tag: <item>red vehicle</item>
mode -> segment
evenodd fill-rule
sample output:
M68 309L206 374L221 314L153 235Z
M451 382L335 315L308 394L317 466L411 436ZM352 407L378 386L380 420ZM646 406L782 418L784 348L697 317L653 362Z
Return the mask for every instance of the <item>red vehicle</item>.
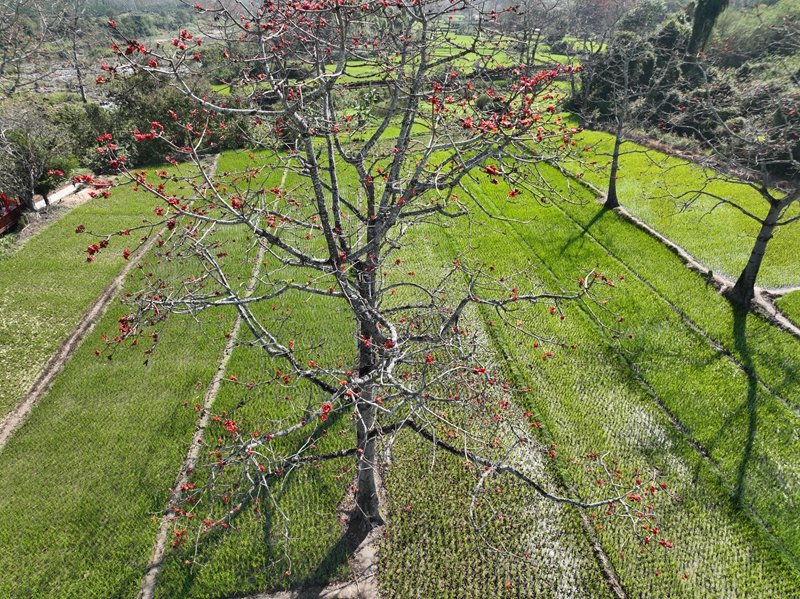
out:
M0 193L0 234L13 227L19 220L21 213L21 209L17 200L7 198L5 194Z

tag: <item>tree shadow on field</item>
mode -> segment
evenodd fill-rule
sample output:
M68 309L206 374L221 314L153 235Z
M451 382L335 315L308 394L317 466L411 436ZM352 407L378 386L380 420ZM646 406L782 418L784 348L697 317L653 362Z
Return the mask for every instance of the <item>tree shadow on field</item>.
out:
M747 471L752 459L752 453L754 448L758 424L758 379L748 345L746 328L747 320L747 309L733 305L734 323L734 341L735 347L739 354L745 375L747 379L747 391L744 400L732 415L728 416L713 439L709 442L708 449L711 453L714 445L726 435L744 433L741 439L743 443L741 450L741 457L735 472L733 492L733 500L737 507L742 507L747 489ZM746 420L746 430L742 430L736 425L743 415Z
M258 493L260 514L254 518L251 509L238 510L230 521L228 530L215 526L194 545L189 553L177 552L166 558L172 563L164 569L170 571L156 595L161 599L177 599L193 596L210 588L227 596L237 597L264 592L265 588L273 592L291 590L296 599L312 599L321 596L331 583L342 581L342 574L357 548L367 535L355 526L342 527L321 543L316 532L318 519L326 519L324 527L332 524L327 519L343 521L343 509L351 507L341 502L342 486L326 477L326 473L310 466L305 466L274 480L271 488L283 511L286 499L293 503L293 508L285 514L291 520L287 524L265 490ZM323 512L313 495L326 496L338 496L339 508ZM238 560L236 540L230 536L243 534L253 539L250 543L245 541L244 549L250 555ZM344 416L337 412L326 423L329 433ZM311 435L318 438L324 429L319 425ZM186 557L198 566L181 565ZM328 463L330 467L342 466L338 459ZM248 503L247 509L255 505L254 496ZM284 578L284 571L292 572Z
M577 226L581 229L579 233L568 239L561 249L559 253L563 253L572 245L577 242L582 241L585 236L589 233L594 224L602 218L609 210L603 206L597 212L586 225L576 222Z

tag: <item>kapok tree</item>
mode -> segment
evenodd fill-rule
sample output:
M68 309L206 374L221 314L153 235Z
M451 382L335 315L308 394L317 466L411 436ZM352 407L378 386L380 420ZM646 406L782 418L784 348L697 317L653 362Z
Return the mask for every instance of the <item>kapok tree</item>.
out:
M581 75L581 89L576 91L571 100L573 107L581 111L581 122L604 126L615 136L609 160L608 190L604 206L610 209L620 207L617 185L621 154L643 150L622 150L633 123L638 124L650 114L661 112L666 91L674 86L684 52L679 25L673 21L657 29L659 14L657 10L658 3L650 2L631 8L615 22L616 30L602 53L598 52L592 59L592 67L590 76Z
M213 458L201 480L185 487L178 514L199 516L185 522L205 530L231 519L246 503L270 496L270 484L300 465L350 457L356 461L356 521L367 528L381 523L378 472L390 462L394 436L406 430L493 473L506 472L551 497L519 464L519 452L551 452L538 443L530 414L512 416L514 388L492 368L491 347L479 322L481 309L520 334L536 335L526 327L529 306L544 303L555 313L567 302L590 302L592 286L605 278L599 273L574 278L574 289L543 291L530 270L499 273L464 254L453 254L444 265L408 255L409 241L425 227L436 231L479 214L498 218L482 190L508 187L508 197L531 202L551 200L556 193L540 167L569 160L576 130L561 122L550 87L571 68L561 68L526 76L505 54L505 37L490 30L497 14L467 2L276 1L260 5L229 3L197 8L215 20L209 36L184 31L171 43L149 49L134 39L114 48L135 69L168 76L197 106L193 119L183 123L185 140L170 139L172 161L189 160L196 170L185 179L194 192L177 198L166 191L160 173L128 172L111 139L103 139L100 149L135 187L156 197L155 218L144 227L166 227L159 243L162 259L178 264L175 280L146 275L143 290L126 298L131 308L108 352L126 341L142 346L169 315L233 307L270 366L260 381L240 382L243 406L252 388L290 397L289 415L243 425L235 410L215 417L226 422L226 438L212 448ZM252 119L257 149L242 172L212 173L200 159L231 131L226 121L234 116ZM243 74L229 83L232 95L215 99L194 93L194 82L214 34L224 33L223 56ZM263 318L269 306L289 296L313 306L319 332L314 345L302 342L289 316ZM321 421L344 415L354 419L356 443L350 448L326 454L318 449L314 431ZM248 257L258 254L250 285L243 284L241 262L232 264L216 233L229 228L256 241ZM325 328L343 309L350 324L351 362L325 358ZM554 499L585 506L614 502L635 517L638 499L618 490L592 503L564 497ZM465 12L474 29L469 37L452 35L450 16ZM136 132L141 144L162 136L163 126L155 121L149 131ZM198 505L228 506L223 516L210 514L201 525ZM276 450L276 444L290 437L298 443ZM113 237L89 247L91 257ZM271 173L280 173L280 182L262 183ZM489 95L491 103L478 103L479 94ZM158 351L155 341L145 351Z

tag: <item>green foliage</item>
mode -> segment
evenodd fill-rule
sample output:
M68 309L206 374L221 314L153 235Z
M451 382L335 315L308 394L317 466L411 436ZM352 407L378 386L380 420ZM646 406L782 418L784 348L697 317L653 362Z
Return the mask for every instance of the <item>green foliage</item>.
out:
M656 26L663 21L667 13L666 3L662 0L644 0L639 2L629 11L622 18L619 25L621 29L640 33L651 30Z
M79 166L99 174L108 168L108 161L103 159L96 150L97 144L97 137L109 133L115 133L120 126L118 119L114 118L114 112L93 103L70 102L57 104L55 112L55 121L61 130L70 132L70 136L73 141L72 152L78 159Z
M47 170L39 179L34 187L34 192L41 195L46 196L64 182L69 179L72 173L78 168L79 162L75 156L71 154L63 156L56 156L49 160L47 164Z
M77 165L77 159L71 154L72 144L70 131L57 127L54 108L45 104L39 105L29 101L16 100L4 102L0 107L0 181L0 188L7 195L18 199L29 209L33 208L33 193L39 193L45 195L62 181L67 178Z

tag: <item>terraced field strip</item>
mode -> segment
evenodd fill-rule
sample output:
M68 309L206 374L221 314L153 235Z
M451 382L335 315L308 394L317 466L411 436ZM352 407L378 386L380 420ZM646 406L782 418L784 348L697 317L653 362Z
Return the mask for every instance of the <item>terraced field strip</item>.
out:
M739 439L746 439L743 448L748 452L763 442L771 448L776 444L788 443L792 447L792 428L798 424L798 406L773 390L759 374L765 370L758 367L759 363L770 358L770 353L779 343L769 347L763 335L745 336L745 332L753 328L764 332L772 339L784 337L783 347L790 351L794 349L790 362L778 363L776 369L785 369L785 376L795 376L797 371L790 364L800 364L800 344L785 332L769 326L767 322L755 315L734 309L723 299L715 295L709 296L701 277L684 269L680 269L679 261L673 257L672 264L679 276L694 277L697 291L693 301L686 301L686 297L681 298L684 309L679 308L659 290L647 281L662 282L653 271L657 264L662 267L666 266L663 261L648 261L650 271L645 274L632 270L635 276L644 283L676 312L688 326L707 339L712 348L732 363L748 381L747 406L751 413L751 429L758 412L769 414L769 422L759 423L760 431L771 431L765 441L756 440L754 430ZM671 415L676 419L698 445L718 466L722 458L712 445L708 449L704 446L709 442L697 438L697 415L688 415L685 409L678 409L676 402L676 390L665 391L664 386L653 385L636 361L624 356L653 392L654 396ZM765 488L771 480L775 485L774 472L781 471L778 494L788 493L790 497L796 496L798 469L795 448L772 458L774 466L763 474ZM716 301L716 313L723 311L726 307L731 311L734 322L734 340L729 333L724 334L723 342L733 343L733 347L728 348L686 314L686 310L693 313L705 324L714 325L703 311L703 299ZM774 498L755 510L754 516L765 525L765 529L791 541L786 548L792 555L789 559L798 567L798 548L791 524L784 534L765 516L773 511ZM623 249L629 257L646 255L641 249L651 247L657 250L654 240L649 240L635 229L627 232L628 243L627 250L618 243L618 249ZM734 482L734 493L741 499L747 485L746 458L742 457ZM786 507L794 516L789 516L789 521L797 520L797 505L791 499ZM593 227L603 230L602 222L611 223L615 220L613 215L609 214L595 223ZM624 223L619 222L614 240L626 235ZM751 481L750 485L756 498L763 491L762 486ZM617 256L612 250L606 247L610 254L625 262L624 257ZM588 230L586 235L602 245ZM721 388L716 391L724 396L725 391ZM778 521L786 518L788 514L782 514ZM630 247L636 247L638 252L631 252ZM774 373L776 365L772 365L772 371L767 375ZM721 331L718 323L714 329ZM782 406L774 405L776 399ZM650 373L655 369L651 364ZM786 432L781 436L782 427ZM613 236L606 236L607 241ZM566 210L576 210L571 207ZM785 484L784 490L779 490Z
M641 297L638 309L625 298L636 289L627 289L635 279L623 270L622 272L629 275L624 284L628 293L622 294L612 300L616 306L615 311L635 315L646 322L635 322L635 329L632 324L619 325L632 332L634 339L619 342L631 346L626 350L621 350L627 354L634 351L633 356L664 356L663 363L656 370L663 373L678 371L674 376L679 382L692 380L697 386L694 393L705 393L699 396L703 402L703 410L709 410L708 402L717 401L718 393L725 396L724 385L717 387L710 387L703 379L708 376L707 368L691 368L693 364L699 366L704 364L703 351L708 354L709 350L701 350L703 344L708 344L706 339L691 340L697 335L689 329L677 327L673 324L678 318L670 309L667 314L662 310L657 308L658 302L656 298L648 299L646 294L636 291L634 295ZM512 204L506 200L501 200L499 195L495 194L496 202L503 207L507 215L519 218L535 218L523 226L518 224L513 225L528 245L540 259L547 260L553 280L556 284L560 281L562 285L568 284L568 280L564 278L564 274L556 277L553 273L578 273L579 264L593 265L598 264L600 269L609 269L613 272L618 271L621 265L614 260L610 260L607 254L591 249L597 246L590 240L585 238L575 226L552 210L546 211L536 210L517 204ZM713 481L713 475L708 489L697 489L705 493L710 491L710 497L718 496L710 504L719 504L721 500L730 506L727 510L729 520L725 527L732 527L741 530L733 536L743 535L747 537L752 536L752 532L747 533L747 525L742 529L742 520L740 516L736 516L732 501L721 499L726 496L730 497L731 491L723 491L721 496L714 488L719 488ZM765 494L776 494L781 495L787 491L771 488L770 485L775 485L775 481L764 474L754 473L744 469L745 477L748 481L746 486L752 485L753 488L766 488ZM502 263L501 257L492 252L489 236L482 240L481 251L490 260L496 260L495 264ZM676 452L678 447L684 444L669 431L672 427L669 423L662 420L663 424L658 426L666 431L659 434L671 437L676 448L672 450ZM641 411L641 402L648 400L645 396L637 401L620 410L624 413L631 415ZM517 346L513 343L509 343L520 364L528 364L533 374L536 370L530 362L530 358L522 354L517 354ZM723 463L723 469L727 472L728 480L737 475L736 463L731 464L729 457L727 463ZM618 359L611 357L615 353L608 348L599 353L607 355L600 362L612 364L619 364ZM777 462L773 458L773 463L790 465L794 463L790 451L786 455L781 454ZM653 345L651 341L656 341L663 337L670 342L669 347L646 347L642 350L642 345ZM772 434L773 429L769 422L758 428L760 433L768 437ZM688 459L688 463L693 463L695 469L701 466L697 461L697 457L693 457L681 449L680 454L686 456L682 459ZM564 385L560 380L568 380L575 376L562 375L558 381L551 381L552 390ZM714 447L713 451L717 454L716 459L723 461L720 457L720 449L730 453L732 449L729 444L728 448ZM635 379L631 382L630 375L622 376L630 381L625 386L632 390L636 389ZM784 528L782 535L784 542L789 542L788 533L791 529L791 525ZM764 483L759 486L754 480L749 480L754 476L764 476ZM754 504L753 496L746 496L741 499L746 504ZM787 513L782 513L780 518L792 517L793 510L790 506ZM619 375L608 374L600 378L611 380L617 379ZM654 387L663 392L665 388L661 379ZM608 396L609 390L602 391L597 389L598 397ZM601 412L613 417L617 410L611 410L607 410ZM593 448L589 446L584 451L591 452L598 452L598 445ZM572 432L572 427L561 425L558 430L564 430ZM510 252L506 248L503 252L516 255L518 261L521 254L517 252ZM648 409L651 419L656 416L656 421L661 420L657 414L652 414L652 409ZM713 513L707 516L712 519L719 520L721 516ZM766 508L758 504L757 509L762 514L766 512ZM548 365L549 361L544 361L541 368L545 369L553 367ZM714 381L728 381L731 376L724 376ZM682 384L682 389L684 393L693 391ZM508 244L508 238L503 238L503 245L505 249ZM584 336L581 332L576 332L576 340ZM747 394L747 384L739 393ZM676 356L672 356L676 351L674 345L681 349ZM681 367L686 371L686 364L690 367L684 374L680 372ZM582 381L582 387L587 384L585 374ZM764 442L755 443L760 448L764 447ZM772 447L767 447L758 451L769 451ZM678 487L682 486L686 481L678 481ZM590 376L588 382L593 382L596 377ZM675 397L675 392L670 388L671 397ZM628 455L630 451L614 453ZM619 373L624 375L626 368L622 368ZM733 544L741 547L741 541ZM478 240L479 236L474 236L473 241ZM630 584L628 580L623 579L624 583ZM713 352L708 357L713 360ZM648 381L652 378L648 371ZM560 391L560 396L564 395L564 391ZM567 323L571 320L568 314ZM755 461L763 461L762 457ZM584 430L580 434L587 434ZM778 530L775 534L782 534ZM761 544L768 552L768 548ZM593 365L593 370L598 367ZM626 317L627 323L630 317ZM611 326L610 322L605 326ZM673 460L677 457L671 456Z
M150 599L154 596L156 583L163 561L171 526L175 515L174 507L178 505L181 493L181 488L189 482L190 475L196 466L202 444L205 440L205 432L210 422L212 405L221 386L227 365L239 337L242 321L241 315L237 313L225 345L215 373L204 395L202 406L200 410L190 446L172 489L166 512L161 519L152 556L145 575L139 595L140 599ZM254 264L252 274L244 298L250 297L254 290L260 266L265 254L263 247L259 247Z
M715 273L720 273L730 280L735 280L746 263L758 230L756 222L732 207L720 206L710 212L717 202L712 198L675 197L687 191L701 189L707 184L707 172L696 164L626 141L622 153L617 188L621 203L634 215L686 250ZM760 271L758 284L766 289L800 285L800 269L794 257L800 255L800 221L777 229L769 245ZM581 172L581 177L605 191L608 187L608 174L603 169L610 161L613 136L598 131L585 131L575 139L580 144L591 148L597 165L574 165L572 170ZM706 187L708 191L735 201L757 215L766 215L766 203L756 191L748 186L731 182L713 181ZM788 214L800 213L800 206L796 201Z
M30 389L14 407L0 422L0 452L8 439L21 424L36 404L50 389L55 378L74 351L106 311L111 301L117 297L125 278L136 265L136 261L128 261L114 279L103 291L83 315L73 330L44 366ZM158 235L151 235L149 239L145 242L131 255L134 259L149 252L158 239Z
M200 394L197 383L204 387L211 380L226 332L230 331L233 315L231 310L199 315L198 319L175 317L168 320L155 356L142 355L153 339L142 337L139 346L114 350L106 345L104 335L115 336L121 318L130 314L128 308L115 302L79 347L54 382L53 387L10 440L0 456L0 515L0 545L9 549L1 553L0 596L41 598L106 597L134 597L145 571L158 528L149 515L161 514L194 429L196 415L191 408ZM167 257L155 250L137 261L137 271L142 279L158 278L175 269L185 269L175 261L180 256ZM129 276L125 291L135 292L142 282ZM232 239L219 238L220 243L232 246ZM199 325L205 334L197 335Z
M390 515L386 538L381 546L381 587L385 597L425 596L522 597L545 595L572 597L627 597L603 548L592 543L594 534L583 527L581 514L573 508L555 503L536 494L533 490L506 477L493 476L481 495L482 501L493 510L493 516L479 510L479 518L486 518L484 529L476 530L470 520L467 507L479 475L478 468L462 459L435 450L428 441L409 435L404 436L394 452L396 458L386 478ZM451 231L432 226L417 229L414 243L397 254L401 261L408 260L421 267L413 274L415 283L430 284L452 267L454 259L467 260L450 238L465 233L463 227ZM530 452L526 470L551 493L563 495L567 492L560 481L557 467L537 453ZM501 359L496 364L497 371L508 378L514 365L502 361L503 348L492 347L489 320L476 308L464 316L493 354L496 350ZM387 285L409 278L399 271L389 275ZM527 406L518 405L506 417L518 419ZM547 444L549 431L545 425L541 440Z
M620 220L600 207L588 201L582 206L563 206L569 217L585 231L590 232L598 242L628 265L674 305L679 307L682 314L698 326L740 362L750 361L760 380L793 407L800 406L800 373L797 366L800 359L797 340L787 333L779 330L768 321L754 314L747 314L745 320L749 349L746 357L737 343L735 322L740 313L729 303L720 299L714 287L697 274L682 266L682 262L672 251L655 240L646 233Z
M567 312L567 322L556 321L544 307L539 313L526 313L519 317L539 323L543 336L554 334L579 343L577 353L541 361L539 357L545 350L508 335L504 344L514 358L513 362L524 371L533 393L523 396L529 409L542 416L550 425L560 456L582 456L589 452L612 451L611 456L618 456L625 476L633 476L633 466L665 462L672 467L663 475L672 495L683 495L682 501L658 508L670 536L679 528L683 538L676 539L675 553L659 548L639 557L632 532L601 513L592 514L614 567L620 569L624 588L632 596L660 597L665 596L716 596L714 576L704 574L706 568L713 570L717 551L723 551L746 563L768 561L773 570L766 580L731 580L724 589L732 596L745 596L749 589L764 597L796 587L784 580L785 571L770 554L769 547L758 541L751 526L725 500L713 478L706 480L708 474L679 436L672 433L670 424L647 408L648 401L627 371L605 346L607 342L586 333L587 322L579 313ZM499 225L492 222L490 231L475 233L468 240L480 246L475 251L476 259L495 266L498 277L525 264L530 253L497 230ZM583 497L594 497L598 494L593 475L565 460L564 465ZM391 589L403 584L404 568L415 562L421 552L409 533L405 541L409 544L403 561L384 588ZM697 469L703 484L695 490L696 480L686 480L674 471L686 461ZM723 541L692 533L698 522L713 521ZM708 498L700 512L688 515L680 510L686 503ZM433 562L442 567L441 557L423 552L423 563ZM467 245L468 231L455 229L452 235ZM445 589L427 589L427 596L448 596ZM507 596L529 596L530 588L520 591L506 590ZM418 507L415 501L409 516L399 505L398 517L408 519ZM406 498L411 501L418 492L418 483L407 490ZM450 527L453 515L449 513L442 525ZM575 441L583 438L587 440L575 452ZM425 458L419 458L421 470L427 470ZM631 435L634 444L618 442ZM431 524L426 522L415 530L430 528ZM721 498L723 504L721 515L716 510ZM495 317L493 331L501 330ZM441 497L449 497L450 491L440 491ZM552 373L542 379L541 369ZM432 236L423 243L435 245ZM616 442L609 446L608 433ZM426 578L433 578L433 566ZM414 247L415 256L423 249ZM559 226L551 221L545 227ZM413 575L412 580L427 579ZM523 498L519 505L530 503ZM628 557L615 557L624 552Z
M114 280L125 263L119 241L111 241L115 247L99 254L89 269L86 264L86 246L96 240L74 235L79 224L92 231L122 231L142 224L142 217L151 215L152 205L148 199L126 188L118 188L109 199L97 197L75 208L25 243L21 249L0 259L0 377L0 419L5 418L23 396L42 384L37 378L59 347L76 341L64 341L84 317L92 304ZM124 244L137 255L138 237Z
M169 535L176 513L174 509L178 506L181 495L181 489L188 484L192 473L196 467L205 438L205 432L211 420L212 408L222 384L226 369L240 336L242 321L242 315L237 312L214 376L205 393L190 447L172 488L166 512L162 517L152 556L139 594L140 599L152 599L155 593L158 576L162 568ZM259 243L249 280L244 295L245 299L251 297L256 287L260 270L265 256L265 247ZM272 179L268 176L263 183L264 189L277 181L279 189L284 187L288 170L284 169L278 181L275 173L271 173ZM228 171L240 162L236 153L223 158L222 162L224 170Z
M745 373L756 377L760 383L773 395L784 403L788 409L800 413L800 406L771 387L768 382L744 364L737 356L737 347L728 349L688 315L687 310L697 313L696 302L691 302L686 310L676 305L665 293L672 291L670 287L659 286L659 280L652 284L633 266L624 259L634 254L629 247L622 247L627 251L627 256L620 256L593 235L591 231L572 215L573 209L561 206L556 206L576 225L584 230L585 234L605 249L609 255L625 265L641 283L645 285L662 300L691 328L706 338L712 346ZM680 260L674 260L668 265L677 270L681 265L689 267L694 273L694 280L697 290L708 287L709 280L698 271L694 264L685 263L688 255L652 228L627 212L623 207L614 211L623 220L632 224L672 251ZM788 346L790 353L793 349L796 357L800 360L800 343L793 347L793 340L781 333L786 333L800 341L800 330L779 314L777 319L767 322L757 314L751 314L751 320L775 329L771 337L776 340L783 340ZM625 224L620 225L618 232L626 236L631 236L631 231L625 231ZM726 302L719 297L716 305L725 306ZM636 241L647 242L646 238L638 236ZM729 306L731 311L737 312L737 307ZM603 209L593 206L597 210L602 213ZM692 280L692 274L688 274L688 279Z
M185 597L233 596L271 589L324 586L334 581L346 580L352 571L348 562L353 552L344 533L342 515L336 510L346 497L352 499L352 457L327 462L324 468L309 464L274 479L270 491L278 507L253 502L240 511L228 530L218 526L205 534L192 530L190 540L169 553L156 587L156 597L169 598L180 592ZM298 422L308 409L317 409L329 397L305 381L268 380L285 365L280 360L269 357L254 341L251 331L243 329L226 369L226 377L212 407L215 415L223 414L249 430L265 422ZM312 361L321 369L353 363L353 318L342 301L325 300L294 291L252 307L255 315L274 331L280 331L281 342L294 348L295 358L301 363ZM354 446L355 436L349 413L334 412L312 429L269 442L268 452L289 452L312 437L319 448L331 452ZM278 276L273 272L278 263L268 254L263 270L273 274L260 277L253 295L268 294L282 280L303 280L308 275L301 269L283 268ZM213 439L229 437L222 418L209 425L206 434L210 451L201 455L192 481L201 486L208 466L215 462ZM196 519L216 520L223 514L219 506L199 506L194 511ZM291 190L303 181L290 174L280 188ZM257 499L269 502L266 493ZM286 202L294 196L288 192Z

